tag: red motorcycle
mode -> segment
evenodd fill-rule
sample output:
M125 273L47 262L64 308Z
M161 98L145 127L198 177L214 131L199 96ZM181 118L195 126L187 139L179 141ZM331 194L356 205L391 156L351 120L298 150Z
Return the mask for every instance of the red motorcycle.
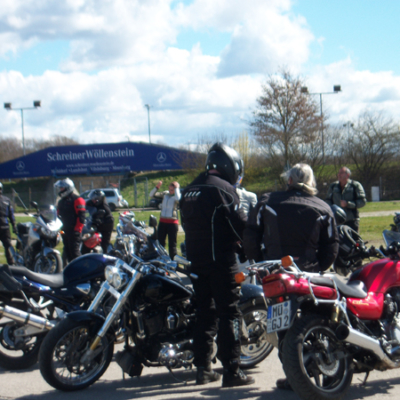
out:
M354 373L365 373L364 384L372 370L383 371L400 367L400 232L384 231L383 234L386 245L382 259L372 262L352 273L347 282L336 274L328 273L320 274L301 271L289 256L277 261L266 261L248 267L261 280L268 303L267 329L268 339L278 350L285 374L291 387L300 398L306 400L330 400L341 399L349 388ZM246 277L242 274L237 276L237 282Z

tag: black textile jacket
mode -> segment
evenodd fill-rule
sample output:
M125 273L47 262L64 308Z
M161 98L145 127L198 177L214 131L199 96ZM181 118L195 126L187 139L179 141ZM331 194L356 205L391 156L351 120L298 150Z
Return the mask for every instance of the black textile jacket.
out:
M335 221L330 206L317 197L306 193L301 190L293 188L289 190L264 194L251 213L244 234L244 248L247 258L258 261L269 259L278 259L287 255L293 256L298 266L302 269L315 272L325 270L331 266L336 258L338 251L338 236ZM264 250L260 248L264 243Z
M235 246L237 242L241 241L246 219L245 215L239 208L239 199L233 186L228 182L220 177L211 173L201 173L182 193L180 205L182 224L186 237L187 259L196 264L206 264L218 261L235 263Z

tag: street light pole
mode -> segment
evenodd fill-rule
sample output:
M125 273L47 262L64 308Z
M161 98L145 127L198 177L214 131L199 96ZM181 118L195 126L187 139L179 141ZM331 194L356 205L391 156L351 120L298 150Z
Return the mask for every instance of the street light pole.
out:
M12 103L4 103L4 108L8 111L16 110L14 111L20 110L21 112L21 120L22 136L22 140L23 154L25 157L25 147L24 128L24 123L23 110L38 109L36 108L41 107L41 101L37 100L33 102L33 107L14 108L12 107Z
M147 107L148 115L148 124L149 140L150 145L151 143L151 138L150 123L150 106L149 104L145 104L146 109Z
M322 99L322 95L329 94L336 94L340 92L341 92L341 86L339 85L334 85L333 88L333 92L323 92L309 93L307 87L301 87L301 93L304 93L310 95L319 95L320 99L320 109L321 123L320 127L321 133L321 140L322 150L323 164L325 164L324 137L323 115Z

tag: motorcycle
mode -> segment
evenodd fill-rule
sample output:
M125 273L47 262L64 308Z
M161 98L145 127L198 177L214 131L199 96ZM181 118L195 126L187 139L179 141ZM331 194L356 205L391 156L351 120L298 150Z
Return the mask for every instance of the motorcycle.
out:
M102 253L103 251L101 245L102 234L98 232L98 226L101 225L105 212L104 210L98 210L94 207L88 207L87 212L88 210L89 215L83 228L82 232L81 255L87 254L92 252L97 253Z
M386 250L381 259L372 262L353 272L346 283L335 274L319 274L300 271L291 257L286 257L281 260L267 261L254 266L262 281L264 293L268 300L267 333L274 335L273 343L279 348L282 365L290 386L301 399L333 400L343 398L350 385L354 373L365 373L364 384L372 370L383 371L400 367L400 233L386 230L383 233Z
M37 203L33 201L29 204L36 209L36 214L25 213L31 217L36 218L36 222L17 223L17 240L16 251L12 248L13 257L17 265L25 266L34 271L40 273L54 274L62 271L63 265L60 252L54 248L60 243L61 239L60 231L62 227L62 222L57 216L56 208L52 205L44 206L39 207Z
M331 208L336 221L339 240L339 250L338 255L333 265L335 272L342 276L346 276L353 272L360 267L361 267L365 259L377 258L381 258L381 252L377 250L374 246L367 247L368 242L364 241L356 231L344 224L346 220L346 215L344 210L334 204Z
M119 220L116 228L117 234L111 254L112 254L124 260L125 262L129 263L131 259L131 255L135 254L142 258L148 259L160 257L169 257L169 256L165 249L155 241L157 221L154 216L150 216L149 221L149 225L153 227L154 231L153 235L148 234L145 229L147 227L143 221L137 221L135 218L135 214L131 211L125 211L119 214ZM148 251L148 242L150 242L150 247L154 250Z
M47 331L54 327L55 323L64 317L66 313L88 307L95 296L104 278L104 271L107 266L116 264L115 258L93 253L78 258L72 261L61 273L49 275L36 273L24 267L9 267L8 272L9 278L18 283L19 290L0 292L0 316L9 318L0 320L0 366L5 369L14 370L24 369L34 365L37 361L39 349ZM103 311L111 308L110 304L105 302L102 306ZM7 279L5 271L2 279Z
M83 389L91 385L101 377L107 369L113 356L115 342L119 333L123 338L125 343L124 350L116 353L115 358L122 370L130 376L140 376L143 368L164 366L172 373L175 368L191 368L193 364L193 333L195 318L195 299L191 286L185 286L178 272L193 279L197 277L190 272L190 262L179 256L175 257L174 261L165 262L160 259L146 261L133 254L131 266L119 258L115 266L106 267L104 283L87 311L79 311L70 313L49 332L43 342L39 356L40 371L47 383L59 390L70 391ZM240 304L245 324L242 328L243 343L242 348L241 367L250 367L262 361L272 351L272 347L265 339L265 321L267 313L261 287L244 284ZM105 319L95 312L108 292L116 298L116 302Z

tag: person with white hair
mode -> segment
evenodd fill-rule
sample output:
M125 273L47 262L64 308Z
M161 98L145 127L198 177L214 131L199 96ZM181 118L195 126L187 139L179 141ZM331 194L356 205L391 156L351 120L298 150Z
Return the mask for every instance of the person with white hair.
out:
M312 272L324 271L332 265L337 256L339 247L337 230L333 214L327 203L315 196L317 192L314 174L310 166L300 162L283 175L287 180L287 190L264 194L250 215L244 233L244 249L247 257L256 261L276 259L289 255L293 257L300 269ZM280 379L275 383L279 389L291 389L287 379ZM262 242L265 246L262 251Z
M264 194L254 209L250 214L244 234L244 249L247 257L256 261L268 259L278 259L287 255L292 255L299 267L305 270L318 272L328 269L335 260L338 250L338 238L334 216L329 206L322 200L315 196L317 192L314 174L310 166L303 163L299 163L282 175L287 179L287 190ZM262 251L262 242L265 246Z

